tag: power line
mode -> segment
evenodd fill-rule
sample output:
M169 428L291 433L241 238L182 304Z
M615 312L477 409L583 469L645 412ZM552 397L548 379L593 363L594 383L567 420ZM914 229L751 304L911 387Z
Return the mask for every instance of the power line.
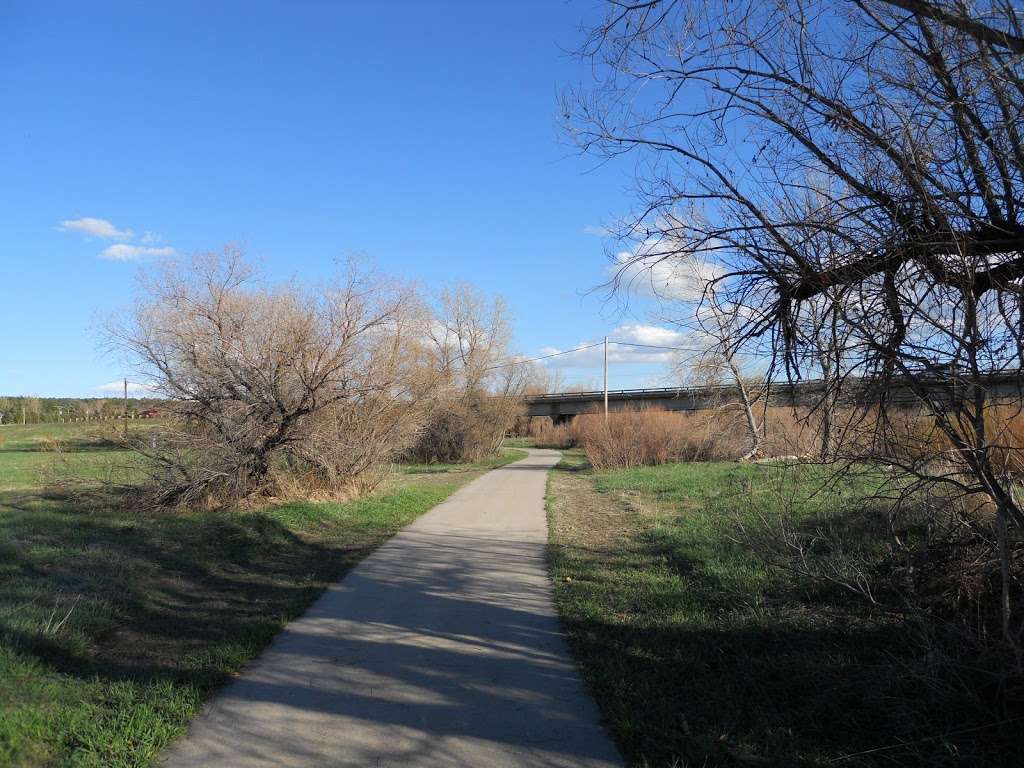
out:
M584 351L603 345L604 341L563 351L530 358L523 358L490 366L485 370L491 370L534 362ZM680 347L676 346L647 344L631 342L617 341L609 339L608 344L631 347L655 349L680 351L697 354L706 351L705 349Z
M551 358L575 353L603 345L603 341L593 344L564 351L536 357L532 358L519 359L505 363L503 363L488 367L486 370L490 370L517 365L534 362Z
M658 349L682 351L686 352L697 353L705 352L707 349L695 348L689 348L673 346L636 343L616 341L609 340L608 344L614 344L624 346Z

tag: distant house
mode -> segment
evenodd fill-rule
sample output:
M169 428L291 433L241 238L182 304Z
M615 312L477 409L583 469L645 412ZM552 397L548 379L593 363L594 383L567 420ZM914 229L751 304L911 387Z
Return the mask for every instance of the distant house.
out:
M155 408L152 408L142 411L138 414L138 418L148 419L155 418L159 418L163 415L161 411Z

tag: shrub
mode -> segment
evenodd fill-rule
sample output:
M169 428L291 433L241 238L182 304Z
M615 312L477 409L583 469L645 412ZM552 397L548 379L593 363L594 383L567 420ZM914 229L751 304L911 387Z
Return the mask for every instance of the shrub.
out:
M471 395L463 397L451 397L434 406L417 440L405 454L406 460L426 463L439 462L446 463L479 460L495 454L498 450L506 433L518 417L522 407L516 398L497 396Z
M763 410L763 422L764 438L760 452L767 457L787 456L816 457L821 454L821 439L819 429L819 416L805 408L796 408L776 406L771 406Z
M599 469L615 467L632 467L647 464L658 464L679 459L683 445L683 432L680 416L662 411L647 410L610 413L607 419L603 415L582 415L577 417L573 426L592 466Z
M624 467L657 464L675 461L698 461L735 459L750 447L743 416L739 409L723 408L711 410L671 412L656 408L610 412L606 423L603 413L581 414L568 423L554 425L548 416L531 419L528 433L538 447L560 449L582 446L594 467ZM768 455L804 454L813 443L813 433L789 408L770 409L766 417L766 438L761 449Z
M576 431L571 422L555 425L550 417L537 417L531 420L528 433L536 446L542 448L563 449L575 447L577 438Z
M947 463L966 471L962 452L955 449L948 436L939 426L934 415L921 406L909 405L900 407L891 406L882 411L876 406L839 409L834 420L835 443L832 458L846 462L877 461L892 463L910 470L937 463ZM989 456L993 466L1000 474L1019 477L1024 471L1024 416L1019 405L992 403L985 407L983 419ZM783 418L781 434L789 437L793 444L812 445L815 437L813 414L795 412L788 425ZM957 424L957 432L968 433L976 427L973 423Z
M66 442L57 437L51 436L46 436L38 438L34 443L39 451L48 452L63 452L66 448Z
M505 436L523 417L524 411L521 395L525 388L527 367L510 362L511 324L503 301L499 298L488 298L465 284L450 287L441 293L427 333L426 347L432 368L442 384L423 432L406 456L408 460L424 462L447 462L474 461L493 455L498 451Z
M728 428L734 414L712 411L691 414L652 409L611 412L605 420L604 414L585 414L577 417L568 428L574 443L583 447L590 462L595 468L629 467L680 461L696 461L736 457L743 442L742 433Z
M166 399L170 422L147 433L132 446L148 458L149 480L141 496L158 506L220 506L255 497L291 495L300 487L307 493L346 495L383 461L403 450L418 431L421 415L432 398L433 378L425 376L421 340L428 322L415 293L353 269L324 290L301 290L295 286L267 287L259 284L238 253L228 248L223 256L199 257L188 267L172 263L145 283L145 293L126 322L111 329L114 342L134 360L141 373Z

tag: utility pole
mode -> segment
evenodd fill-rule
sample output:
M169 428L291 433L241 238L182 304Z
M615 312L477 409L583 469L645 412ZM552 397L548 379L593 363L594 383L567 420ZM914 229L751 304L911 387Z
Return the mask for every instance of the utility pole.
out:
M608 416L608 338L606 335L604 338L604 415L605 421L607 424Z
M124 437L126 444L128 440L128 383L125 377L124 382Z

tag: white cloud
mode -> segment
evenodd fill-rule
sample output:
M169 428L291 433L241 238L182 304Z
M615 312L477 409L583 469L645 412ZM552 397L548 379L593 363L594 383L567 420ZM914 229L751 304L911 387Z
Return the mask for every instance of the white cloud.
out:
M658 242L645 241L632 251L623 251L617 254L611 269L617 275L621 285L631 294L652 297L664 300L692 302L700 300L708 283L724 274L723 267L697 255L673 254Z
M639 344L681 348L688 350L696 346L691 336L681 331L656 325L635 323L619 325L609 333L609 340ZM653 349L649 347L635 347L609 343L609 363L617 365L665 365L675 362L680 351L674 349ZM592 340L580 342L565 354L542 361L542 363L553 368L599 368L603 366L603 344ZM545 347L539 351L538 355L551 355L566 351L553 347Z
M58 229L67 232L80 232L89 236L112 240L129 240L135 235L131 229L120 230L108 220L94 217L83 217L72 220L63 220L58 223Z
M155 388L149 385L135 382L128 382L128 394L145 396L153 394ZM111 382L95 387L96 391L104 393L124 394L124 381L120 380Z
M77 219L59 221L58 230L69 232L78 232L90 237L95 237L107 240L119 240L124 242L109 245L99 254L100 258L116 261L130 261L147 257L168 257L177 255L177 250L168 246L157 246L165 240L159 234L146 230L138 240L138 244L130 244L136 239L135 232L130 229L120 230L108 220L92 217L84 217Z
M621 325L614 330L612 335L616 340L643 344L669 346L686 346L688 341L688 335L681 331L661 326L637 323Z
M101 252L100 256L105 259L117 261L129 261L146 257L170 257L176 255L176 250L171 247L157 247L123 244L115 244L109 246Z
M617 281L628 293L671 301L696 302L702 299L710 283L726 274L726 270L718 261L720 254L727 250L725 243L716 238L707 236L707 227L695 215L667 212L658 216L653 226L647 230L647 236L632 247L616 254L611 270Z
M606 227L593 225L586 225L583 229L583 233L589 235L597 237L608 237L611 233Z

